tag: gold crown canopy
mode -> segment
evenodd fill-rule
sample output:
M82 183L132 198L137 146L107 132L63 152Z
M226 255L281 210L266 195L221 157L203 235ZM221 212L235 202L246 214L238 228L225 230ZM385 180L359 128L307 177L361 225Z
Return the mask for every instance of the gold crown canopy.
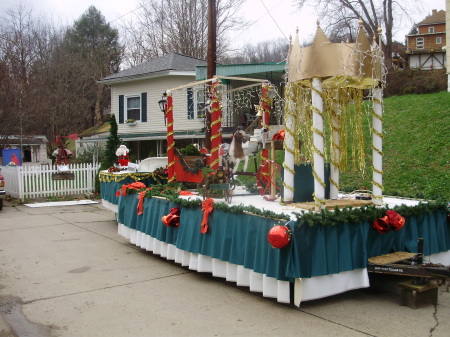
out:
M369 87L377 85L381 79L381 53L378 47L372 47L363 29L360 27L357 39L355 43L331 43L326 36L321 28L318 25L312 46L301 48L299 43L298 32L295 38L288 58L289 72L289 81L292 82L304 81L316 77L327 79L333 78L335 80L326 82L340 82L339 79L346 78L346 82L353 82L359 86Z

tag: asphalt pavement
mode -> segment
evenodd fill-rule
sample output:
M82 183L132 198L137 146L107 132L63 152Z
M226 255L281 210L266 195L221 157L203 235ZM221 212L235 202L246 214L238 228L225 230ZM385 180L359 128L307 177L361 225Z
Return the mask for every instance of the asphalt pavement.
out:
M136 247L118 235L114 214L103 208L101 204L35 208L22 205L13 206L7 203L0 213L0 337L82 337L215 336L409 336L450 336L450 293L447 285L439 287L439 303L418 309L399 305L399 292L392 277L377 278L377 286L304 303L299 307L282 304L220 279L213 278L208 274L194 272Z

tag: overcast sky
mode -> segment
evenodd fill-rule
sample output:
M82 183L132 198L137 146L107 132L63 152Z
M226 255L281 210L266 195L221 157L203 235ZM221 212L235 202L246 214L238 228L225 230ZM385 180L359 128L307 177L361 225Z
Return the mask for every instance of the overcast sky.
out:
M278 38L288 38L295 35L296 28L299 27L300 41L311 40L316 28L316 22L317 18L311 8L304 8L301 12L295 11L291 0L245 0L241 12L248 19L256 22L247 31L232 34L233 45L242 45L247 42L253 43ZM55 21L70 24L86 11L90 5L94 5L105 17L113 25L119 24L123 20L133 15L132 11L139 7L140 0L0 0L0 12L15 6L20 2L32 8L35 13L41 13L48 17L52 17ZM432 9L445 10L445 0L424 0L424 9L413 16L415 22L419 22L431 13ZM402 41L413 25L407 23L395 36L396 40ZM270 10L270 16L266 9Z

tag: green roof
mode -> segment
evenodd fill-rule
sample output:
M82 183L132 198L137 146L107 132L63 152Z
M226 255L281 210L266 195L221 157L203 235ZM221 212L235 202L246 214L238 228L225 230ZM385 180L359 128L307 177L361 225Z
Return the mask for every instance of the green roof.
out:
M277 74L276 78L281 76L284 72L286 67L286 63L282 62L283 63L273 63L251 64L216 65L216 76L232 76L247 77L265 79L271 80L267 77L273 76L273 72ZM207 66L196 66L196 80L202 80L206 79L207 71Z

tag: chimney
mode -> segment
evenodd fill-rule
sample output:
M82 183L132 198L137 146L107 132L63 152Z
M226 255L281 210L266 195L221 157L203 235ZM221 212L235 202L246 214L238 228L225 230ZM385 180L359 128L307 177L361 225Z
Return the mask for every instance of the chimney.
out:
M437 9L433 9L432 11L432 15L436 14L437 13Z

